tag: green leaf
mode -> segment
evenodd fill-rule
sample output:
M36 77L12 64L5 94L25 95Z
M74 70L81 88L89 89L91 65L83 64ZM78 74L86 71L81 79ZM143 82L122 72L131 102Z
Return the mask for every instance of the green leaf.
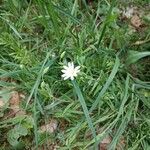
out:
M22 126L28 129L33 128L34 124L34 120L32 116L27 116L22 122Z
M128 54L127 60L126 61L128 65L131 64L132 64L136 62L140 59L147 56L150 56L150 52L143 52L133 51L129 51Z
M17 5L19 5L17 0L12 0L13 3L16 8L19 6Z
M25 128L21 125L16 125L13 129L9 130L8 134L7 132L7 136L8 138L7 139L10 144L14 147L18 147L16 146L19 145L19 140L18 139L22 136L26 136L28 133L27 129Z
M96 141L96 133L93 125L92 120L90 117L87 106L86 105L84 98L80 89L76 81L74 79L72 82L75 89L76 93L77 94L82 107L87 121L90 129L91 129L93 136L95 139Z
M4 89L0 90L0 101L2 104L0 107L0 117L3 117L4 113L4 111L8 108L10 97L11 99L11 91L8 89Z
M2 97L2 99L6 104L8 102L11 97L11 93L10 90L6 89L2 89L1 91L0 89L0 97Z

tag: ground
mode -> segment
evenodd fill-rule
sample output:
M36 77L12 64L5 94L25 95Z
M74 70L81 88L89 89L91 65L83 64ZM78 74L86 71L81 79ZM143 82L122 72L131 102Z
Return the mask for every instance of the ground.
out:
M87 1L81 0L66 0L62 1L54 0L50 1L34 0L1 0L0 3L0 100L0 150L9 150L14 149L27 150L31 149L46 150L81 150L92 149L111 150L115 149L120 150L148 150L150 146L150 68L150 34L149 30L150 16L150 4L148 0L141 1L137 0L120 1L92 0ZM65 80L62 77L62 68L72 61L75 67L80 66L80 72L76 76L74 80L69 79Z

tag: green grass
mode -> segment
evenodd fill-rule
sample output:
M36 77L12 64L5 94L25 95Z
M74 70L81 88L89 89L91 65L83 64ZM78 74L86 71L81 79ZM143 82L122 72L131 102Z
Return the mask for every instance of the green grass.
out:
M107 144L107 149L112 150L118 148L133 150L148 150L150 146L150 90L150 69L149 60L150 38L148 12L148 1L129 1L125 3L121 1L107 1L105 0L95 1L90 4L83 0L46 1L40 0L1 0L0 5L0 97L5 103L4 107L0 107L0 149L4 150L11 149L49 149L53 149L56 145L60 150L89 149L96 149L97 144L101 143L107 136L111 137L111 142ZM130 25L130 19L124 19L119 11L131 4L144 13L140 16L143 26L136 29ZM75 81L65 80L61 79L61 70L63 65L71 61L82 68ZM17 91L26 95L20 101L20 108L27 113L24 115L8 115L12 112L9 103L12 91ZM42 125L46 124L52 120L57 120L58 124L57 129L52 133L43 133L39 132ZM145 41L141 44L134 44L138 41Z

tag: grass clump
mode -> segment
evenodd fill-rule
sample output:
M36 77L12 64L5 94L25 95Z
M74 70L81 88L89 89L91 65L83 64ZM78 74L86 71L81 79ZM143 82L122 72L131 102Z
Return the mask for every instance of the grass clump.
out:
M130 1L125 4L121 1L114 1L112 2L103 0L99 1L70 1L66 0L62 1L22 0L12 0L6 1L2 0L0 7L0 89L0 149L71 149L97 149L98 147L112 150L113 149L148 149L150 144L149 139L150 126L149 121L150 96L149 67L149 35L148 26L149 22L148 15L147 3L142 3L138 0L133 3ZM61 75L62 66L68 62L73 62L81 67L80 73L74 81L66 80L62 80ZM129 6L136 9L129 19L124 14L124 10ZM14 91L18 93L19 97L12 101ZM134 22L135 18L140 22L138 27ZM43 130L43 126L48 129Z

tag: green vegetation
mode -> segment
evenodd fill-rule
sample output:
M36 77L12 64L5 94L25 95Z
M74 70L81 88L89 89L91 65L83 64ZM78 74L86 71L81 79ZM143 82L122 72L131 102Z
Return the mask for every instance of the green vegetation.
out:
M131 150L148 150L150 146L150 53L150 35L149 28L150 18L148 0L142 1L138 0L125 2L121 1L117 1L103 0L87 2L84 0L65 0L61 1L55 0L2 0L0 3L0 99L0 150L21 149L44 149L77 150L96 149L97 146L106 148L110 150L116 149ZM74 62L75 66L80 66L80 72L75 80L63 80L61 71L63 66L69 62ZM132 6L135 10L130 19L124 16L125 8ZM42 130L45 125L52 126L44 131ZM12 96L14 92L19 93L17 98Z

